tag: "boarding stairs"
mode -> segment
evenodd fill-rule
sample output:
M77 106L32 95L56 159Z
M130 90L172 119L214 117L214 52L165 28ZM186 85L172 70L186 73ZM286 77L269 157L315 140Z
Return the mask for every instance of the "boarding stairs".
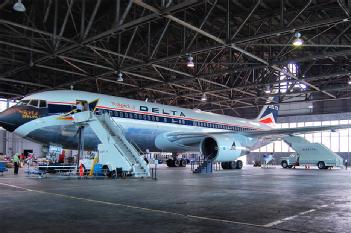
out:
M283 141L287 143L291 148L293 148L300 157L299 162L303 164L314 164L318 161L324 161L326 165L334 165L340 168L343 164L343 159L337 154L324 145L320 143L312 143L302 137L298 136L288 136L283 138Z
M95 113L88 111L77 113L74 114L74 122L77 124L88 124L102 143L98 145L99 157L99 163L108 166L110 171L115 170L119 168L135 177L150 177L149 165L146 162L141 154L132 143L128 141L124 134L123 129L120 125L113 121L111 117L107 114L97 115Z

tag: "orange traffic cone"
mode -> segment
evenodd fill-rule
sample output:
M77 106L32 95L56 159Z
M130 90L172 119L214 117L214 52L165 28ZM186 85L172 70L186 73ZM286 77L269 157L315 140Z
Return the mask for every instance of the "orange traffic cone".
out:
M84 171L82 163L79 167L79 176L84 176Z

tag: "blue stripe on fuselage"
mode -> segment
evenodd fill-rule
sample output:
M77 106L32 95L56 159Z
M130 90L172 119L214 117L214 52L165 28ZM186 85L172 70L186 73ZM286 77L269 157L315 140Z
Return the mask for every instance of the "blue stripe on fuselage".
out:
M230 126L230 125L207 122L178 118L174 116L170 117L162 116L156 116L145 113L145 114L140 113L128 112L114 110L97 108L95 113L100 114L108 113L111 117L124 118L147 121L163 123L168 123L182 125L193 126L207 128L222 129L236 131L251 131L256 129L251 128L236 126ZM72 105L50 104L48 106L48 111L50 115L55 114L66 113L71 111L76 108Z

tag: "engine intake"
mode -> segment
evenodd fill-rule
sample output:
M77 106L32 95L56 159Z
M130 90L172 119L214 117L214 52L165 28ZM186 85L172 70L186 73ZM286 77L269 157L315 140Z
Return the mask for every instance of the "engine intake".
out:
M248 141L247 137L240 135L211 135L204 138L201 142L200 146L200 150L205 159L221 162L228 161L234 161L239 157L248 153L248 149L242 145L247 145Z
M218 154L218 145L215 139L211 137L207 137L205 138L204 138L201 144L201 150L200 150L205 157L207 159L212 160L216 158Z

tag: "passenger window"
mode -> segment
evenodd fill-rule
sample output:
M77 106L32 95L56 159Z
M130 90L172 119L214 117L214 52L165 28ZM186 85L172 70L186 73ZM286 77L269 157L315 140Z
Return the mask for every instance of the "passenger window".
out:
M40 100L40 102L39 107L42 108L46 108L47 106L47 104L45 100Z
M27 104L34 107L38 107L38 100L30 100L29 104Z

